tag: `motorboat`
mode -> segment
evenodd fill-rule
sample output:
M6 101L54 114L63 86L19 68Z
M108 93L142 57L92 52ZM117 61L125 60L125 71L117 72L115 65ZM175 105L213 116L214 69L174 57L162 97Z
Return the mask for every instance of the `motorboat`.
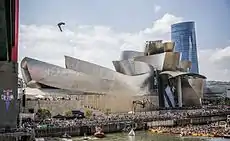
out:
M133 128L132 128L128 135L131 136L135 136L135 133Z
M96 132L94 134L95 137L100 138L104 138L105 136L105 135L101 128L100 127L96 127Z
M102 132L96 132L94 135L95 137L100 138L104 138L105 136L106 135Z

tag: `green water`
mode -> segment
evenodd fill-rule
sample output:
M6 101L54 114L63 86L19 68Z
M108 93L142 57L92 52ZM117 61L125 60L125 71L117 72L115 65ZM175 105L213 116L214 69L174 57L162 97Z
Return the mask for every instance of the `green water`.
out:
M134 137L129 137L127 134L127 133L108 134L107 134L105 138L101 139L99 139L93 138L89 140L107 141L230 141L226 139L216 138L207 138L189 137L181 137L175 136L163 135L159 135L153 134L149 132L136 132L136 136ZM82 138L73 138L73 141L77 141L82 140Z

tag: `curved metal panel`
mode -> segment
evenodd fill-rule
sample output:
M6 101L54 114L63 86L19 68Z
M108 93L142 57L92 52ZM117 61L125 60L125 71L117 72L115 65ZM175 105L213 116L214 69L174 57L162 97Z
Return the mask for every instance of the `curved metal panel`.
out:
M134 61L138 61L147 63L147 64L151 65L158 70L176 70L179 62L179 53L175 52L164 52L166 53L162 53L148 56L142 56L136 57L135 56Z
M105 79L110 80L116 80L120 81L121 84L124 83L130 86L131 88L136 90L140 94L149 94L147 86L146 85L143 89L143 83L146 83L146 80L151 76L151 72L139 74L135 74L135 70L133 70L135 76L124 75L124 74L117 72L101 66L91 63L78 59L67 56L65 56L65 61L67 69L70 69L75 71L84 73L91 76ZM128 68L126 66L125 68L127 72L131 72L132 68L131 70L126 69Z
M121 93L130 94L135 92L125 83L123 83L117 80L113 80L101 79L79 72L74 71L50 64L44 62L29 58L25 58L22 60L22 64L26 62L26 65L30 74L31 78L38 83L49 86L57 88L70 90L73 91L96 92L94 93Z
M128 75L133 75L134 74L133 65L130 60L123 60L121 61L113 61L113 65L114 65L116 71L123 74Z
M96 64L95 64L78 59L68 56L65 56L65 65L67 69L69 69L79 72L83 72L83 73L97 77L99 77L103 79L106 79L113 80L114 75L116 72L108 68L103 67Z
M148 41L146 42L144 54L147 56L161 53L166 52L173 52L175 43L173 42L168 42L162 43L162 40L158 40L156 41Z
M179 67L180 53L178 52L166 52L165 58L163 66L163 70L168 70L172 71L173 70L177 70L178 65Z
M23 78L25 82L26 83L30 82L32 79L27 69L21 68L21 73Z
M117 72L119 72L126 75L137 75L147 73L151 71L151 70L148 64L141 62L136 62L132 60L123 60L119 61L113 61L113 64Z
M205 80L201 78L194 78L192 79L188 79L189 85L190 83L191 88L193 88L196 93L196 96L197 94L199 98L203 98L204 80L205 82Z
M172 78L184 75L196 77L204 79L206 79L206 77L202 75L194 73L187 72L175 71L164 71L160 73L161 75L166 74L171 76Z
M146 79L151 75L148 73L141 75L133 76L129 76L121 74L111 70L111 76L108 75L102 79L100 74L108 73L109 72L98 73L97 75L93 75L93 73L89 72L86 73L78 71L77 72L78 68L81 68L81 65L73 70L67 69L47 63L33 59L29 58L24 58L20 64L27 64L21 66L27 66L22 69L26 69L31 77L32 80L26 84L30 85L32 81L40 84L45 85L52 87L74 91L78 91L98 93L103 93L113 95L121 94L124 95L140 95L149 94L146 88L141 87ZM92 64L91 67L85 69L93 70L96 64ZM84 71L84 68L79 70Z
M163 53L164 52L164 48L162 42L162 40L158 40L154 41L146 41L144 55L149 56L149 55L153 55L159 53Z
M203 93L204 79L198 78L194 79L183 79L182 82L182 97L183 105L186 106L201 106L202 102L201 104L201 98L203 98Z
M135 61L145 62L146 63L153 66L155 68L159 70L162 70L163 68L164 61L165 55L165 53L162 53L160 54L148 56L145 56L135 57L134 60Z
M164 48L164 52L173 52L174 50L175 43L173 42L164 42L163 44Z
M184 71L188 71L188 69L190 69L192 65L191 61L185 60L181 60L179 63L180 70L181 69Z
M126 50L128 51L123 51L121 55L121 60L126 60L133 59L135 57L140 56L144 56L144 52L130 51Z

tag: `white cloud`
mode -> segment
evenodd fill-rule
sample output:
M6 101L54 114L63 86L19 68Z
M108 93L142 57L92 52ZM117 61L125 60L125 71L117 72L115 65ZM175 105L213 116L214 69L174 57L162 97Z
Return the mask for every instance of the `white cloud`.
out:
M155 5L154 8L154 12L156 13L160 11L161 10L161 6L157 5Z
M230 67L229 63L230 59L230 46L224 48L208 49L198 51L199 59L200 73L201 73L207 76L209 80L222 80L229 81L230 79Z
M179 17L169 14L165 14L163 17L153 22L152 27L145 29L135 33L115 32L112 28L103 26L89 26L84 25L71 28L71 27L66 26L63 33L59 31L58 27L50 25L39 26L33 25L20 25L20 47L19 52L20 60L26 56L35 58L51 63L62 66L64 66L64 55L69 55L73 57L99 64L103 66L108 67L113 69L112 61L120 58L121 51L125 50L129 50L144 51L144 44L146 40L158 40L156 39L170 40L170 25L183 20L183 18ZM199 50L200 72L205 75L210 79L221 80L228 80L230 77L230 65L228 68L227 62L230 58L230 47L227 47L223 49L209 50Z

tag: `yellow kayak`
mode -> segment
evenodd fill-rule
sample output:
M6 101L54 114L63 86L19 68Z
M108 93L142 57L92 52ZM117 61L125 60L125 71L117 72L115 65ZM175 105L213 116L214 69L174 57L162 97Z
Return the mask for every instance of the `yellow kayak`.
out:
M214 135L210 134L201 134L201 136L206 137L214 137Z
M201 136L206 137L208 137L208 134L201 134Z
M163 131L158 130L157 133L163 133Z
M199 134L195 133L193 133L192 136L199 136Z
M153 129L148 130L151 131L153 133L157 133L157 130Z
M208 137L213 137L215 136L211 134L210 133Z
M159 130L151 129L149 130L153 133L163 133L163 131Z

